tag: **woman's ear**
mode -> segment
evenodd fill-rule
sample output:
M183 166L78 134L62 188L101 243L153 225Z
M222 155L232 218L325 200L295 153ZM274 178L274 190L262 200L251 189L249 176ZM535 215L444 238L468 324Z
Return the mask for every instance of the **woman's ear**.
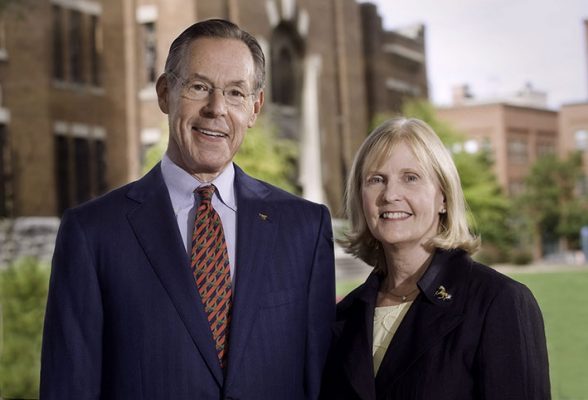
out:
M446 203L445 196L443 196L442 203L440 207L439 208L439 214L446 214L447 210L446 207Z

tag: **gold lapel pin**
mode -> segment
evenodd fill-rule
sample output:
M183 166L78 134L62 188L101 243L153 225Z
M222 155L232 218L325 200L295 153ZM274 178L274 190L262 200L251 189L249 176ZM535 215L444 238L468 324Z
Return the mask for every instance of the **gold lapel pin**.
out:
M445 301L449 300L453 297L452 296L451 294L447 292L445 287L441 285L435 292L434 295L439 299Z
M261 220L265 221L268 220L268 215L263 213L258 213L258 214L261 219Z

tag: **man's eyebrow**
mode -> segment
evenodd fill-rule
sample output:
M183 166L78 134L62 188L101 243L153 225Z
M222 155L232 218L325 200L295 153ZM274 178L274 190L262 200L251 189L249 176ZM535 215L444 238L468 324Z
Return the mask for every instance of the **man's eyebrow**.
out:
M199 73L192 73L187 77L188 81L197 80L201 80L206 82L212 85L213 84L212 80L208 77ZM246 80L235 80L227 83L225 86L234 86L247 87L247 84L248 85Z

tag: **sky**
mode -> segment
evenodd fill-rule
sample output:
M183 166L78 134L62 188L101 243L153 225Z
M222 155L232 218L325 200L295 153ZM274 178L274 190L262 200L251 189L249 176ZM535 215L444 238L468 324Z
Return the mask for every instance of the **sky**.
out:
M386 30L396 29L417 23L424 23L426 27L426 50L428 74L431 100L438 105L449 105L451 101L451 90L455 85L468 84L475 97L480 100L503 97L516 92L530 82L535 90L547 92L547 101L550 108L557 109L563 104L588 101L588 59L583 20L588 19L588 0L368 0L377 5Z

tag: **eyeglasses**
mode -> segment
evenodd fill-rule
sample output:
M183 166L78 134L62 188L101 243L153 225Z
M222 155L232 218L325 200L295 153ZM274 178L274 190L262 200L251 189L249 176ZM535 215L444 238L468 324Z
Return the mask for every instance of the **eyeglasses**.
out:
M181 81L182 89L182 96L191 100L200 101L208 99L216 89L220 90L227 104L234 106L241 106L245 104L248 97L254 95L256 92L246 93L242 87L235 85L230 85L224 88L216 87L197 79L191 80L185 79L170 71L166 73Z

